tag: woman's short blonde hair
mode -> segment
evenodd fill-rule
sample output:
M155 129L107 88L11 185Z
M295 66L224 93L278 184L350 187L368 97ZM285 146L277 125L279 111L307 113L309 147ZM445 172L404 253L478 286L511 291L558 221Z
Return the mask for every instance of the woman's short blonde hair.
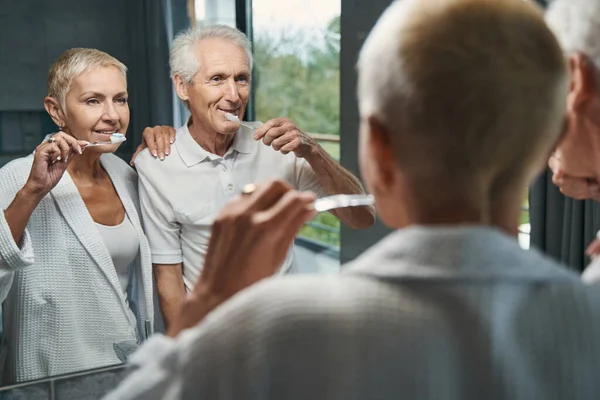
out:
M73 79L83 73L101 67L115 66L126 78L127 67L117 59L102 51L96 49L86 48L74 48L68 50L61 54L51 66L49 70L47 82L47 88L48 96L54 98L59 101L64 112L65 110L65 100L71 86Z
M542 10L533 1L513 0L402 0L393 2L371 32L361 51L358 66L359 109L363 119L373 116L394 133L390 139L399 161L406 165L417 165L420 172L456 182L463 177L477 179L481 176L500 176L502 171L510 169L513 178L539 167L557 140L563 123L568 84L566 62L558 42L544 22Z

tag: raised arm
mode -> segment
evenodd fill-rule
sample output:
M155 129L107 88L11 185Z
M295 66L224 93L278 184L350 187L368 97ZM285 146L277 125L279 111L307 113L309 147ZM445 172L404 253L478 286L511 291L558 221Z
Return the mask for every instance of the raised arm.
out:
M81 146L76 139L64 133L59 132L36 147L34 159L29 177L22 189L16 195L8 207L4 210L4 214L11 231L15 243L20 243L27 224L34 210L42 199L61 179L71 160L82 152Z
M26 231L27 224L37 206L46 194L58 183L71 160L81 152L81 147L75 139L63 133L59 133L39 145L36 149L29 176L22 188L18 190L12 199L7 196L12 196L14 189L8 194L4 192L0 193L0 205L4 209L0 215L0 302L4 301L12 284L14 273L17 269L26 267L34 262L34 256L29 236ZM2 181L10 180L9 176L3 176Z
M306 163L299 162L298 168L300 171L299 181L301 190L310 190L315 191L314 187L321 187L327 195L344 194L360 194L365 193L361 184L357 178L350 172L344 168L336 161L319 145L315 144L310 155L305 158ZM357 229L367 228L373 224L375 219L375 209L371 206L365 206L363 207L353 207L336 209L331 212L349 227Z
M326 152L312 137L301 130L287 118L277 118L268 121L257 130L254 136L255 140L262 140L263 143L284 154L292 152L298 157L297 168L298 190L311 190L323 195L348 194L360 194L365 192L358 179L351 173L345 169ZM375 217L375 211L373 207L366 206L334 210L332 213L348 226L359 229L368 227L374 223Z

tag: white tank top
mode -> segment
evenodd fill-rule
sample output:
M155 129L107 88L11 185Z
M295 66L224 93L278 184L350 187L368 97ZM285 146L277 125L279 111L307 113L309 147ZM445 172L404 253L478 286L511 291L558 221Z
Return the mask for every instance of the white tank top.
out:
M98 229L101 237L107 248L114 264L121 287L127 298L127 290L130 278L130 273L129 269L131 264L135 259L139 250L139 239L136 230L126 215L124 221L118 225L114 226L108 226L96 223Z

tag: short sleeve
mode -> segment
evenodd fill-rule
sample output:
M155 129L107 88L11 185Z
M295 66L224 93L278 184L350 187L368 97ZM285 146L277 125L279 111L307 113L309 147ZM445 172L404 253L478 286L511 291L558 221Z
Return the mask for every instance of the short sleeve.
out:
M305 159L301 158L296 158L295 161L296 183L296 189L302 191L308 191L312 192L316 194L318 198L324 197L328 195L309 163Z
M151 169L148 162L144 162L142 158L150 158L149 153L141 153L136 162L139 179L139 187L140 205L143 223L151 250L152 258L152 262L156 264L177 264L183 261L180 238L181 229L179 224L175 219L171 205L156 179L151 176Z

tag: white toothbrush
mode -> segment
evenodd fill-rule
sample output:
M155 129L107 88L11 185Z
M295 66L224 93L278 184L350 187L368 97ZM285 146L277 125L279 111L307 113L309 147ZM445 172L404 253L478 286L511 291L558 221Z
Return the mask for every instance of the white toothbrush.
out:
M243 121L240 120L236 115L229 113L225 113L225 117L229 120L233 122L237 123L253 131L254 133L256 130L256 129L247 123Z
M119 133L112 133L109 140L104 141L88 142L89 143L84 146L86 147L90 147L104 145L108 145L112 144L119 143L126 141L126 137L123 134Z
M313 209L319 212L327 211L332 209L349 207L360 206L367 206L374 205L374 196L370 195L362 194L355 195L342 194L338 195L334 195L318 199L313 204Z

